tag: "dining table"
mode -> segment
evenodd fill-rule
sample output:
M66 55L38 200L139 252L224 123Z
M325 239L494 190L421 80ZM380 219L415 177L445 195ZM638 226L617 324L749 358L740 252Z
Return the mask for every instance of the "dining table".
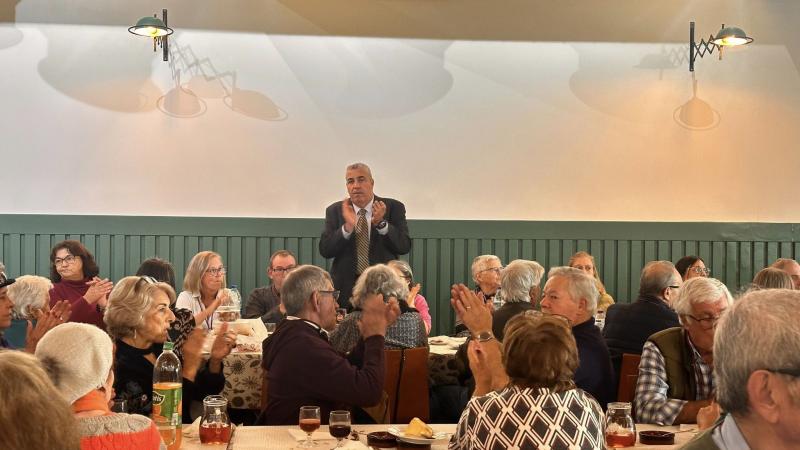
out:
M213 445L201 444L195 430L190 427L185 429L181 449L185 450L276 450L299 449L305 435L297 426L241 426L236 428L233 434L233 441L229 447L225 444ZM643 424L637 424L637 431L654 430L675 432L675 443L671 445L649 445L640 443L638 439L635 445L627 448L634 450L671 450L678 449L690 440L696 433L696 427L682 430L677 426L662 426ZM367 434L376 431L386 431L391 427L403 430L406 424L390 425L382 425L353 425L352 429L357 432L358 441L345 440L345 449L354 450L354 449L371 450L367 442ZM324 449L333 449L337 441L329 435L327 425L322 425L312 436L318 445L313 448ZM429 424L435 432L447 433L449 437L455 430L456 424ZM447 448L447 438L430 445L430 450L442 450ZM388 447L397 449L410 448L429 448L425 446L401 445L397 447Z

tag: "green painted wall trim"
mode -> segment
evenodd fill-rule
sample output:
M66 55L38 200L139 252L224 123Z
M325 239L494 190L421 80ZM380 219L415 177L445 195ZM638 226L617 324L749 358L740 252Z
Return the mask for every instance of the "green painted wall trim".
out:
M505 262L518 258L538 260L546 269L565 264L574 251L585 250L593 254L607 290L619 302L629 302L637 296L640 270L646 262L657 259L676 260L687 254L698 254L711 267L713 276L725 282L733 293L748 284L756 272L779 257L798 258L800 254L800 224L731 223L581 222L410 220L412 250L407 256L431 308L434 334L448 333L454 321L449 303L450 284L463 282L471 285L470 263L479 254L496 254ZM59 241L68 238L81 240L95 255L103 276L116 280L134 273L142 260L156 255L169 260L175 265L177 279L182 280L186 265L195 253L202 250L214 250L221 254L228 269L228 283L239 285L245 295L254 288L267 283L265 268L269 255L277 249L289 249L297 255L300 263L329 268L331 263L320 256L317 250L323 219L94 216L57 215L7 215L0 215L0 260L5 262L9 275L32 274L49 275L49 249Z

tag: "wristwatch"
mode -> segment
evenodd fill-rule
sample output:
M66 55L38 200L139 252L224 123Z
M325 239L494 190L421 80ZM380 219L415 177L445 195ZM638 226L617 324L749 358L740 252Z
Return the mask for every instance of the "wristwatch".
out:
M376 226L376 230L381 230L387 226L388 224L389 223L385 220L381 220Z
M495 338L491 331L483 331L478 333L478 334L473 336L473 338L479 342L487 342L492 340L495 339Z

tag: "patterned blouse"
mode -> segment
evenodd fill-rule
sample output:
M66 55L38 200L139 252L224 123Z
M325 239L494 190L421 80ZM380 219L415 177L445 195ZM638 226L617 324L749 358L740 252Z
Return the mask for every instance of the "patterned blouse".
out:
M544 388L533 389L510 386L503 390L472 398L463 412L448 448L452 450L505 449L574 449L589 450L605 448L602 408L589 394L577 388L557 393Z
M394 323L386 329L385 348L392 349L427 347L427 331L419 312L407 312L400 315ZM361 339L358 323L361 317L362 311L355 311L348 314L331 334L329 339L332 346L341 353L349 353Z

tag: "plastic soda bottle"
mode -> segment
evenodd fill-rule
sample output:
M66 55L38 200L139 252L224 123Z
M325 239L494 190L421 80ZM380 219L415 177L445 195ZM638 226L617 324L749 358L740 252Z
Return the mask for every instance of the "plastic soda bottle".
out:
M180 448L182 434L181 430L182 424L182 377L181 362L173 350L173 342L165 342L162 353L158 358L154 367L152 405L152 418L168 450L176 450Z

